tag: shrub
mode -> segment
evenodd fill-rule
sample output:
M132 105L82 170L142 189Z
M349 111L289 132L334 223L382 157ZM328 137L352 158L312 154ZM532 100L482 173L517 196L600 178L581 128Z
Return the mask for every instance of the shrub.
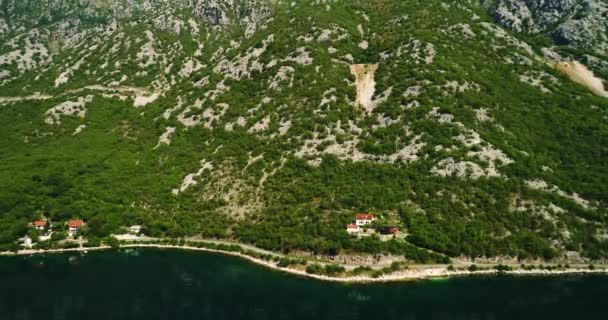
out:
M101 241L99 238L91 237L93 238L89 238L87 242L83 244L83 246L88 247L97 247L101 245Z
M397 270L401 269L401 263L399 262L393 262L390 267L390 271L399 271Z
M296 263L292 260L288 258L284 257L279 260L279 261L276 265L276 266L284 268Z
M306 269L306 272L310 274L321 274L323 270L323 268L321 265L317 264L310 264L312 265L308 265Z
M328 275L333 275L341 273L345 271L345 269L343 266L334 264L327 264L325 267L325 273Z
M67 234L64 232L56 231L58 232L53 232L50 239L53 241L59 241L63 240L67 238Z
M495 265L495 269L500 272L503 272L512 271L512 267L505 265L500 264L496 266Z
M357 275L368 272L372 271L373 270L369 267L365 266L359 266L353 270L353 273Z
M19 244L15 243L6 243L8 244L4 244L0 245L0 252L3 251L8 251L17 252L20 248Z
M65 242L60 244L59 247L62 249L67 249L78 248L80 245L78 243L69 241L70 242Z

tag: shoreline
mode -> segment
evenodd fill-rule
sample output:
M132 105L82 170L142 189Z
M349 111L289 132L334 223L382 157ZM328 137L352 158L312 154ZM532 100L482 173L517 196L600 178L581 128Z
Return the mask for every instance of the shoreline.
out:
M340 277L315 274L308 273L304 270L287 267L278 267L275 262L263 260L238 252L199 247L157 244L136 243L138 244L125 244L115 249L144 248L173 249L214 253L237 257L272 270L306 278L329 282L352 283L380 283L401 282L471 276L495 276L500 275L523 276L538 276L596 274L608 274L608 270L602 266L592 270L588 268L572 268L557 270L536 269L532 270L517 269L509 271L499 271L495 269L482 269L477 271L461 270L448 271L448 266L442 267L422 267L411 264L411 268L399 270L389 274L384 274L378 277L373 277L369 275L363 275ZM57 254L73 252L100 251L114 249L110 246L100 246L96 247L84 247L61 249L54 249L38 250L28 249L15 252L0 252L0 256L31 256L39 254Z

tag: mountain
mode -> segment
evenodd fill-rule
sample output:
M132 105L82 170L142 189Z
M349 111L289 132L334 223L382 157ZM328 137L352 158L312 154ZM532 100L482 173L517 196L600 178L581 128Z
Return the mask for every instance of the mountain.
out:
M566 55L572 55L602 72L604 76L608 73L608 66L606 62L608 55L608 2L600 0L491 0L485 3L491 10L491 14L497 23L513 31L545 35L564 47Z
M503 1L315 0L311 1L245 0L1 0L0 21L0 242L8 246L27 231L26 223L43 215L57 222L80 217L87 221L86 237L96 238L119 232L123 226L142 224L147 235L171 237L195 236L230 238L268 249L337 255L364 253L403 255L416 262L445 259L441 257L600 260L608 255L607 197L608 191L608 102L606 88L605 3L598 1ZM398 226L398 237L351 237L345 230L357 212L373 212L379 225Z

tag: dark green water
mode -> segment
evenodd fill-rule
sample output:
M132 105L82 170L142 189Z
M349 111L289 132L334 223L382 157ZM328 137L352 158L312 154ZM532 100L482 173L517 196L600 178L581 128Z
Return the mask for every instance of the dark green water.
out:
M504 277L470 278L375 285L351 285L326 283L303 279L267 270L232 257L193 252L152 250L139 250L131 252L98 252L85 255L71 254L25 257L0 257L0 320L28 319L248 319L430 319L607 319L608 276L534 277Z

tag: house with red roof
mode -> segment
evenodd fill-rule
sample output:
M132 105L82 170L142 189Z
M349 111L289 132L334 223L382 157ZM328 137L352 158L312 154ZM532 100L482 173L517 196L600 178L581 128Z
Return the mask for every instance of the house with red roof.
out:
M373 214L365 213L360 213L355 215L355 224L358 226L363 226L371 224L375 219L374 215Z
M35 229L42 231L46 228L48 223L47 222L46 220L37 220L32 223L32 224Z
M69 220L68 223L69 233L72 234L78 232L83 225L85 224L83 220L79 219L72 219L74 220Z
M346 230L349 234L352 234L359 233L361 230L359 226L360 225L352 224L348 224Z

